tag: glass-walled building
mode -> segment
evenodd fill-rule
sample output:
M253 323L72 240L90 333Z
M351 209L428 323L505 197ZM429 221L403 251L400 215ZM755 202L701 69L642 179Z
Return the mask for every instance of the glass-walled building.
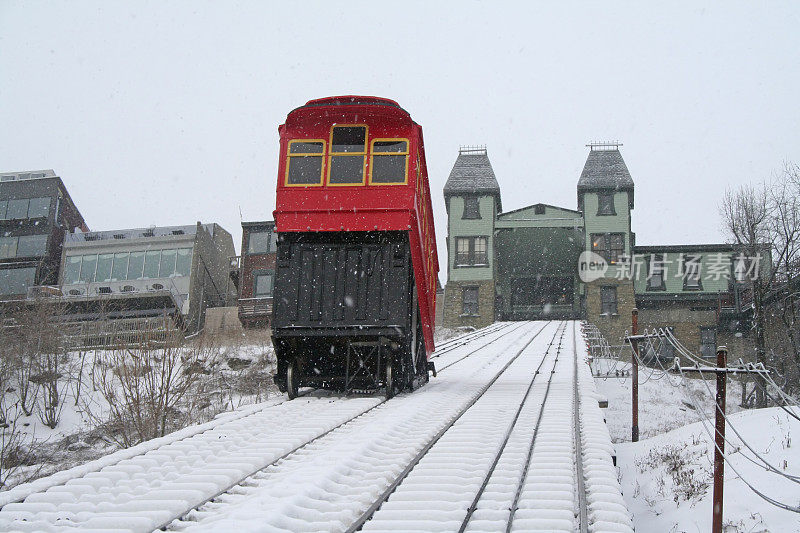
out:
M76 230L88 231L82 216L73 203L60 177L52 170L0 173L0 301L26 299L30 287L57 283L58 278L62 244L65 235Z
M236 293L228 275L230 257L235 254L231 235L217 224L198 224L194 226L170 226L70 234L66 236L58 292L68 308L68 316L74 320L123 319L170 316L186 330L192 332L202 328L206 308L228 306L235 298Z

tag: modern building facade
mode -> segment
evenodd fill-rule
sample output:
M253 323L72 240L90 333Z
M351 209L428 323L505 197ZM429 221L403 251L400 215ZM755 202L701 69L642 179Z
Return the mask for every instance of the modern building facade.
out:
M734 246L725 244L637 246L630 215L634 207L634 183L617 143L592 144L577 185L577 210L540 203L502 213L499 186L485 149L461 149L444 190L448 216L448 280L445 290L444 325L448 327L483 326L497 320L583 318L597 325L611 344L620 344L631 325L631 311L638 307L640 328L669 328L686 346L706 356L713 356L713 347L724 342L742 357L753 355L749 336L750 310L746 278L753 273L753 260L743 257Z
M239 301L239 319L244 327L269 327L272 315L276 252L276 242L275 225L273 221L264 221L260 222L242 222L242 253L239 259Z
M0 173L0 300L21 300L26 298L29 288L38 285L57 283L64 235L77 230L88 231L85 221L75 205L61 179L51 170L46 170Z
M39 287L32 291L32 298L45 297L62 305L65 319L72 322L129 321L133 330L150 320L162 320L165 315L171 317L177 326L190 333L202 329L206 308L232 305L236 298L236 292L229 275L230 258L235 254L231 235L217 224L198 224L194 225L73 233L65 237L59 279L56 287Z

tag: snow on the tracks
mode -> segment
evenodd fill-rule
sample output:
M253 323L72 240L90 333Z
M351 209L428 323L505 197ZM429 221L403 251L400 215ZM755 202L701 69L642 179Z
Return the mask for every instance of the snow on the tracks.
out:
M575 515L575 446L572 429L573 323L559 329L557 322L498 325L452 342L437 360L437 367L448 369L418 391L384 402L380 395L346 398L317 393L290 402L275 401L232 414L0 494L0 531L48 531L69 527L83 530L150 531L167 523L175 530L206 531L233 530L333 531L346 529L386 490L419 452L472 402L478 401L444 434L364 529L457 530L501 443L535 370L541 365L542 378L534 384L515 430L481 501L470 527L493 530L497 516L508 515L509 495L515 492L551 367L556 368L537 443L519 501L517 528L572 529ZM611 461L612 449L598 406L593 383L580 351L579 378L584 475L592 531L631 531ZM540 333L490 387L489 382L536 334ZM563 342L559 363L555 363L556 346L547 347L556 334Z
M252 480L253 488L240 494L226 495L210 506L193 514L194 522L182 522L178 527L191 531L217 531L221 529L248 530L254 528L294 531L336 531L346 529L386 488L418 451L455 416L530 338L545 325L533 323L519 330L519 335L499 338L492 346L465 359L415 393L395 398L341 430L331 434L308 447L302 456L291 457L258 475Z

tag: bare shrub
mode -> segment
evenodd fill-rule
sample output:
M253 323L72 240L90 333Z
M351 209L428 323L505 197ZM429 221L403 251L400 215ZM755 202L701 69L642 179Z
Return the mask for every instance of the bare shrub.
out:
M59 421L65 398L59 389L59 380L63 379L62 368L62 361L66 361L67 354L49 353L45 354L39 354L37 358L38 366L36 375L29 378L43 389L37 404L40 419L48 428L55 429Z
M6 405L0 412L0 417L3 421L0 425L0 490L5 490L17 483L27 481L37 476L42 466L23 472L23 468L37 464L37 450L42 446L34 440L33 436L24 431L20 421L23 415L17 402L12 405Z
M267 399L274 389L272 377L275 362L269 332L256 330L235 333L199 336L186 345L185 350L196 352L199 360L203 361L203 371L199 377L191 402L192 418L196 421L207 421L222 412L235 409L245 404L259 402Z
M687 446L680 446L672 444L668 444L664 446L651 449L647 455L636 460L636 465L640 473L655 470L663 470L663 475L656 480L659 495L667 497L671 489L673 502L679 503L683 501L696 502L705 495L710 484L711 478L711 473L705 469L693 463L692 459L696 454ZM667 485L666 480L671 480L671 487Z
M140 333L134 344L110 349L99 354L92 370L93 385L105 401L105 405L86 403L85 407L88 416L99 427L104 429L104 435L112 442L122 447L129 447L150 439L163 436L187 423L186 414L180 408L188 393L192 390L203 370L202 352L195 350L185 350L179 346L179 333L169 328L154 327Z

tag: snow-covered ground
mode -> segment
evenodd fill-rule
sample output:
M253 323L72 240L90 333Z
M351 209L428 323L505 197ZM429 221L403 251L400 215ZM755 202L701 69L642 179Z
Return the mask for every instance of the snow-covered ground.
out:
M713 420L713 402L714 380L689 379L684 383L676 376L643 369L640 375L639 400L640 442L631 443L631 377L595 378L598 390L610 402L605 414L617 452L617 462L625 499L634 516L636 530L642 532L684 532L709 531L711 527L713 484L713 443L710 438L713 431L711 424L703 425L706 416ZM800 485L766 469L753 452L745 447L732 429L736 429L757 454L786 475L800 476L800 448L796 443L800 430L800 422L778 408L744 410L739 406L741 390L738 380L729 378L726 411L731 414L726 434L730 442L725 448L731 464L725 466L724 523L726 532L800 532L800 514L778 508L764 501L746 486L745 480L767 495L793 506L800 506ZM625 369L624 365L615 366L613 361L599 360L594 368L602 373Z
M425 485L425 491L437 491L441 501L460 508L447 508L428 500L429 511L441 514L422 529L447 531L455 513L462 515L487 469L545 353L551 353L547 364L556 365L554 342L565 349L555 377L545 370L538 381L519 435L510 439L508 451L524 451L536 424L532 424L545 381L552 378L553 406L547 407L533 456L539 457L521 493L519 515L523 528L535 525L548 529L550 509L539 496L528 501L526 493L556 482L560 488L547 488L548 501L558 501L563 515L559 522L571 531L576 484L570 483L575 467L570 400L574 390L581 390L583 459L590 520L613 520L615 531L624 531L628 520L611 461L611 444L596 403L593 381L583 366L576 384L573 380L572 323L566 329L553 323L520 323L504 326L444 352L436 361L442 373L419 391L384 402L381 396L347 397L318 393L289 402L279 400L226 415L204 427L193 427L79 467L0 494L0 529L47 531L64 527L94 527L150 531L200 505L183 520L170 524L176 529L217 531L265 529L330 531L345 529L379 496L417 453L453 420L460 420L451 430L474 428L490 446L476 446L475 438L443 439L435 444L449 459L438 467L452 472L455 484ZM476 469L462 468L463 453L472 453L480 464ZM498 523L504 524L510 503L495 509ZM556 455L565 462L554 471L548 467ZM390 528L408 530L408 524ZM456 489L463 498L455 502Z
M18 484L76 466L112 453L119 449L119 445L109 438L109 428L104 426L104 416L107 410L107 403L101 392L93 383L94 366L108 359L111 352L99 349L85 352L71 352L67 354L59 384L59 392L62 397L58 424L52 429L43 423L39 416L42 391L37 391L32 413L28 416L16 409L9 412L18 418L16 427L22 447L27 451L23 464L8 469L4 491ZM219 413L266 400L278 394L271 378L274 366L274 357L269 339L258 331L228 336L205 349L210 367L204 371L184 403L193 408L171 426L171 430L208 421ZM18 403L17 384L13 383L3 392L5 405ZM197 340L187 342L181 350L192 350Z

